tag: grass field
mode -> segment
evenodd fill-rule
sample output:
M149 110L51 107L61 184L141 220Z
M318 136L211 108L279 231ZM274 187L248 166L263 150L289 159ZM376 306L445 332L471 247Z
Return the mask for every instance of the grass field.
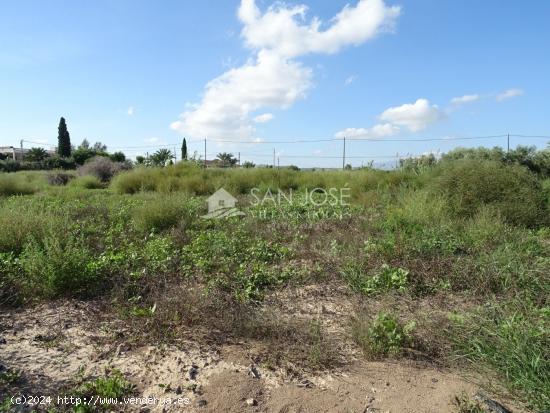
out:
M5 308L29 308L41 302L68 298L109 303L111 314L131 328L136 342L176 342L192 326L199 340L261 340L272 349L263 362L276 364L286 359L307 369L327 369L339 362L333 355L333 338L325 331L323 320L297 321L279 319L265 311L273 294L292 287L326 285L347 289L354 308L345 331L367 360L412 359L482 373L496 387L536 412L550 410L550 181L521 166L479 160L449 160L428 168L389 171L365 170L343 171L298 171L286 169L202 169L193 165L179 164L164 168L139 168L117 174L109 183L90 176L66 178L66 185L51 185L53 172L22 172L0 175L0 304ZM246 216L219 220L204 220L207 197L221 187L236 196ZM349 204L303 204L303 194L316 188L349 188ZM295 194L294 203L254 205L251 189Z

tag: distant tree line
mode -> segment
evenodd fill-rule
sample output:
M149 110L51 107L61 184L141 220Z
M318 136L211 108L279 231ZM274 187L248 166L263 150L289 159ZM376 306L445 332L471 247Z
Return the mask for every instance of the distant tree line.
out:
M499 147L489 148L480 147L476 148L458 148L437 157L432 153L400 160L400 167L405 170L418 170L430 167L439 163L466 159L485 160L498 162L506 164L517 164L525 167L534 173L546 177L550 177L550 145L543 150L539 150L534 146L519 146L509 151L503 149Z
M12 172L20 170L39 170L62 169L74 169L85 164L89 160L96 157L102 157L109 158L111 161L121 163L128 162L123 152L108 153L107 146L100 142L96 142L92 146L85 138L76 149L71 143L70 135L65 118L61 116L58 127L58 144L54 154L39 147L33 147L23 154L24 157L22 161L15 161L6 157L0 159L0 171Z

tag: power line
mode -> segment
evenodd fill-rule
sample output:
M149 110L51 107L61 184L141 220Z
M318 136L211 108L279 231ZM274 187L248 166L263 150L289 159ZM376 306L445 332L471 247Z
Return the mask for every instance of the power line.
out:
M466 137L423 138L366 138L356 137L334 138L312 139L300 138L292 140L256 140L252 141L248 140L235 140L213 139L205 139L209 142L218 143L252 144L250 145L261 144L289 144L331 142L340 142L347 138L350 142L357 141L365 141L378 143L391 142L423 142L446 141L475 140L495 139L508 137L508 134L503 134L499 135L478 136ZM172 147L180 143L162 143L146 145L130 146L109 146L110 149L123 149L127 150L136 149L146 149L153 148ZM545 139L550 139L550 136L538 135L509 134L510 137ZM57 146L52 144L27 140L25 138L24 142L51 147ZM188 141L196 143L204 142L204 139L192 139Z

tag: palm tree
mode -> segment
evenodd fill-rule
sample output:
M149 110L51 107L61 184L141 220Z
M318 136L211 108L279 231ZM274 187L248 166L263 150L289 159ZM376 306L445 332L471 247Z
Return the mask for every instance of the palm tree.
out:
M230 167L235 165L238 161L233 155L234 154L224 152L218 154L217 157L221 162L223 167Z
M38 147L33 147L26 153L25 157L28 161L35 162L39 162L45 159L48 155L48 154L45 149Z
M174 158L174 157L171 151L167 149L159 149L159 150L154 153L154 154L150 156L150 160L153 165L156 166L165 166L168 162Z

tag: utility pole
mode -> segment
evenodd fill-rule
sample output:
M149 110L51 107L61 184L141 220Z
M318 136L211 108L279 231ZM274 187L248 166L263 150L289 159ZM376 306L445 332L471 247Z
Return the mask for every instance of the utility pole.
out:
M177 157L176 148L174 145L173 149L174 157L174 162L177 162Z
M238 151L238 165L240 168L241 164L240 151L239 153Z
M23 139L20 140L21 156L21 160L25 159L24 158L23 151Z
M346 137L343 137L343 152L342 165L342 169L345 170L345 166L346 152Z
M206 137L204 140L204 167L206 170L207 166L207 160L206 143Z
M280 169L280 161L278 156L277 159L277 169Z
M509 153L510 149L510 134L508 134L507 137L507 153Z

